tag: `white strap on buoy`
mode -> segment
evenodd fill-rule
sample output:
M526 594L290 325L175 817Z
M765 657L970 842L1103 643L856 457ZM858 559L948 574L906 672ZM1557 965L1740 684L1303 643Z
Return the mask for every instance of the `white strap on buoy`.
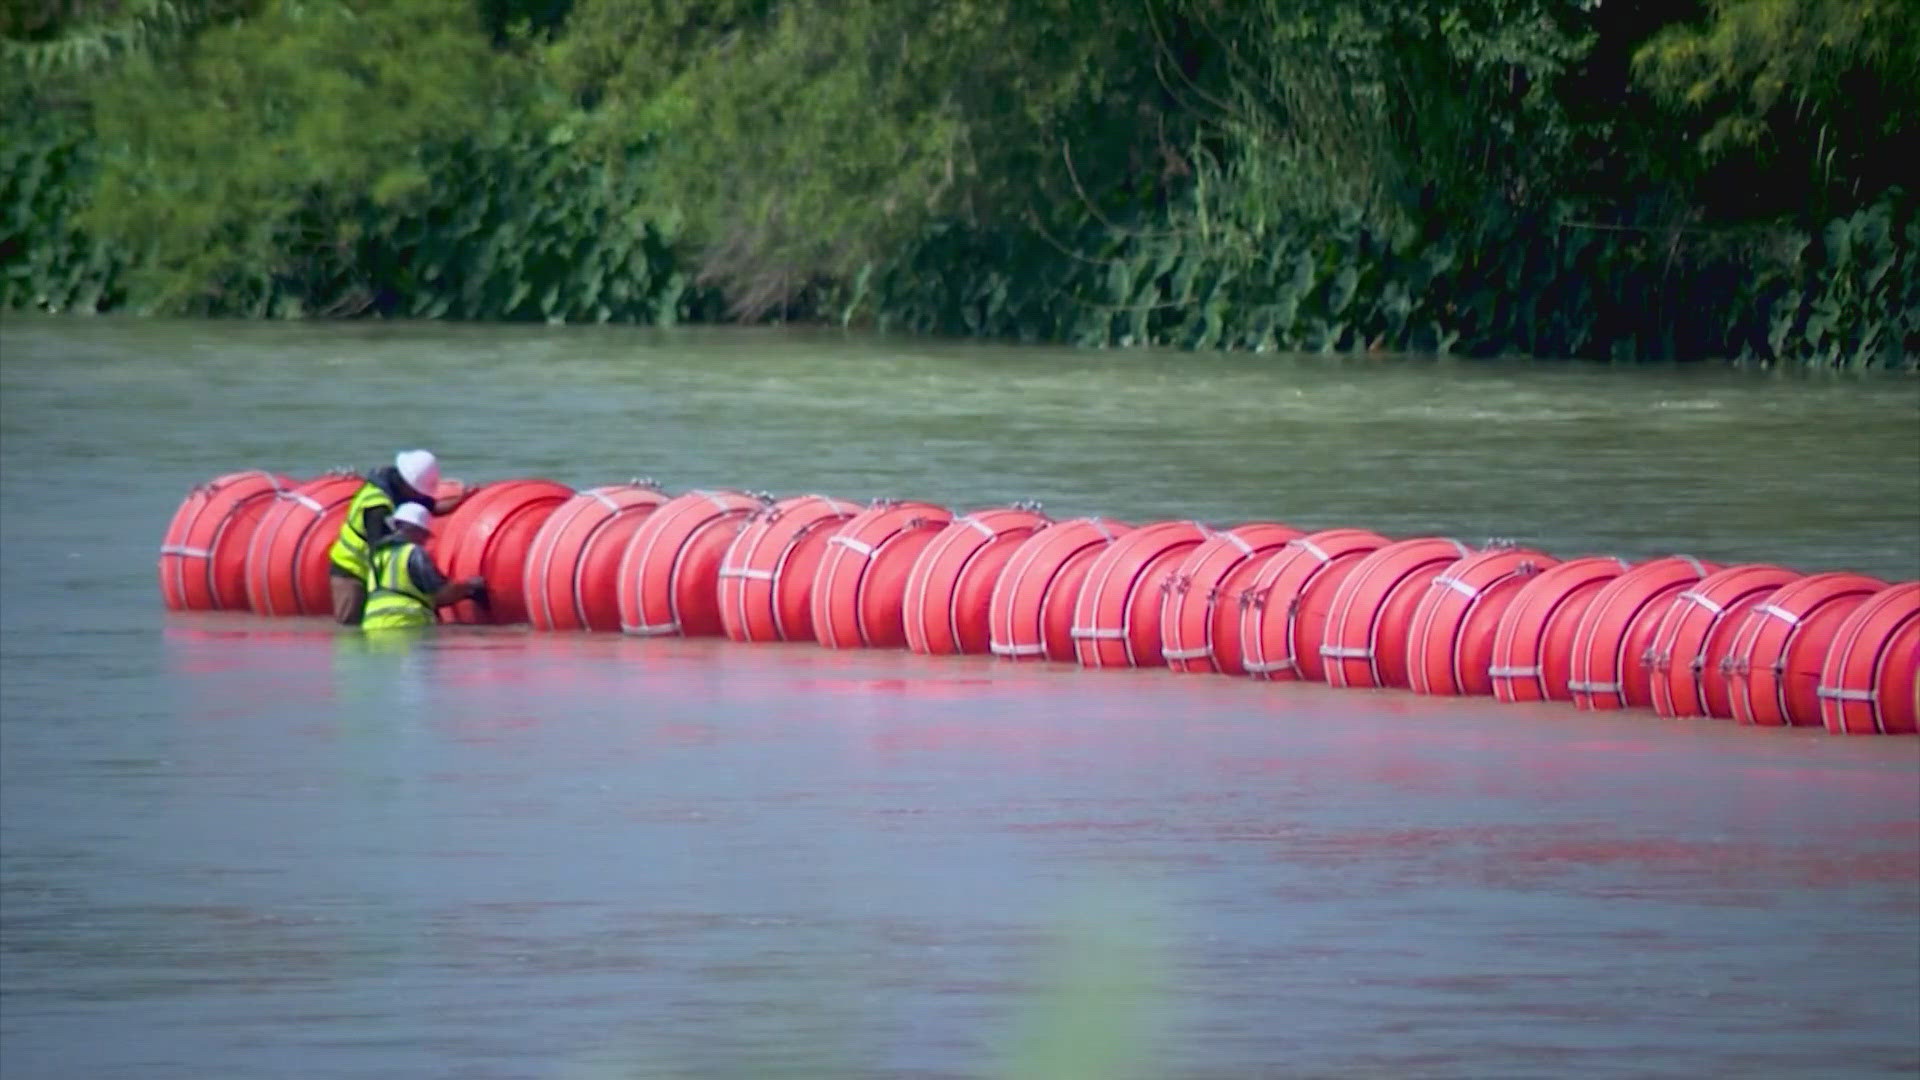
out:
M210 557L210 550L176 545L163 545L160 549L160 554L202 558Z
M1537 666L1494 666L1489 669L1489 675L1493 677L1536 677L1542 674L1542 667Z
M1106 629L1094 627L1073 627L1070 631L1070 638L1077 639L1113 640L1123 639L1126 635L1124 629Z
M621 628L622 632L630 635L653 636L665 635L678 633L682 627L678 620L668 622L633 626L623 624Z
M1757 609L1760 613L1781 619L1790 626L1797 626L1801 620L1800 615L1771 603L1761 604Z
M1007 656L1021 656L1038 655L1045 652L1044 644L1020 645L992 642L989 649L994 655Z
M621 507L606 494L606 488L596 488L589 492L591 496L609 510L617 512Z
M1369 647L1356 647L1328 646L1324 645L1319 648L1319 655L1324 658L1341 659L1362 659L1371 660L1374 656L1374 651Z
M1824 687L1816 688L1816 696L1823 699L1877 703L1879 696L1877 690L1836 689Z
M1575 692L1598 693L1616 693L1622 690L1622 684L1617 682L1589 681L1569 681L1568 690Z
M316 513L323 512L324 508L320 503L308 494L295 492L288 496Z
M1253 663L1249 662L1243 665L1247 672L1253 674L1266 674L1281 670L1291 670L1295 668L1294 657L1290 655L1277 661Z
M990 539L996 535L994 530L977 517L970 515L963 519L968 525Z
M1170 650L1163 650L1163 657L1169 660L1185 660L1206 658L1210 657L1210 649L1202 647L1197 648Z
M1476 598L1480 590L1476 587L1456 577L1440 576L1435 579L1435 583L1451 589L1470 599Z
M1302 537L1292 542L1312 555L1320 562L1324 563L1331 560L1328 554L1321 548L1310 540Z
M1243 538L1230 531L1222 531L1213 535L1223 536L1244 555L1251 555L1254 551L1252 545Z
M1722 606L1707 596L1692 590L1688 590L1680 593L1679 600L1693 602L1705 608L1717 616L1725 611Z
M830 544L841 546L860 554L864 558L871 559L876 550L874 546L854 538L836 535L829 539Z
M775 579L773 571L745 568L723 568L718 573L717 577L728 578L736 578L771 582Z

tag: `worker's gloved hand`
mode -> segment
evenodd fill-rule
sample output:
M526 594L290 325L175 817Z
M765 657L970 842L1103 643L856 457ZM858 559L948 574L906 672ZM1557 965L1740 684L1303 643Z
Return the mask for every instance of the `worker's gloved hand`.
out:
M488 589L483 579L478 577L468 578L466 583L469 589L469 597L482 606L487 606L491 603Z

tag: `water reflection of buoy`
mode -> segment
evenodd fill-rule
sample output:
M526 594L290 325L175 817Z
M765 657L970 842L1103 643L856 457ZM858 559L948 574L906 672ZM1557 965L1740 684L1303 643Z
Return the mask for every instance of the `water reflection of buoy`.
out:
M877 504L843 523L829 539L815 574L810 599L815 641L832 648L890 648L905 645L903 610L908 577L919 555L954 517L949 509L924 502L904 501Z
M262 615L317 615L331 612L328 551L336 539L348 505L364 481L358 476L329 474L280 492L263 513L250 539L244 565L245 590L249 608Z
M1767 564L1744 564L1724 568L1708 575L1676 596L1656 632L1649 660L1653 707L1661 716L1731 716L1726 680L1718 665L1730 646L1732 634L1746 610L1762 602L1781 586L1802 576L1793 570Z
M1873 594L1852 611L1837 629L1821 669L1817 691L1823 722L1829 732L1844 734L1914 734L1920 714L1920 580L1894 584Z
M1722 567L1683 554L1644 561L1604 584L1582 614L1576 630L1569 684L1570 697L1577 707L1603 710L1652 705L1652 676L1647 662L1658 628L1677 594Z
M1341 582L1364 557L1392 542L1385 537L1363 529L1338 528L1320 531L1292 540L1266 558L1238 600L1242 618L1240 638L1248 674L1260 679L1321 681L1324 677L1324 665L1319 652L1332 600Z
M1161 618L1161 650L1168 666L1174 671L1244 674L1237 594L1264 558L1305 533L1281 523L1250 522L1219 531L1190 551L1167 579Z
M227 474L195 486L179 505L162 540L158 568L164 604L175 611L247 608L245 570L250 541L262 517L280 492L293 488L297 483L286 476L255 470Z
M1407 654L1414 612L1433 580L1474 552L1463 543L1444 536L1405 539L1373 551L1355 564L1336 591L1319 651L1329 685L1337 687L1405 687L1409 683Z
M1162 521L1141 526L1116 539L1092 560L1076 601L1070 633L1078 662L1086 668L1155 667L1165 664L1161 646L1161 617L1168 581L1186 556L1214 533L1195 521Z
M436 523L429 547L441 569L451 578L483 576L489 588L489 605L484 609L468 600L441 611L442 622L510 624L529 621L524 571L535 538L551 514L575 494L571 487L547 479L521 478L483 484L450 514Z
M908 574L903 605L903 625L906 647L912 652L935 655L990 652L990 610L995 583L1021 543L1051 522L1045 514L1022 506L977 510L953 520L925 546Z
M1056 522L1031 535L1014 550L996 583L990 599L990 652L1014 660L1048 659L1068 662L1076 657L1071 633L1076 602L1092 561L1113 542L1133 529L1131 524L1100 517L1084 517Z
M1459 560L1432 580L1412 616L1407 648L1408 687L1418 694L1492 694L1491 668L1494 640L1500 619L1519 591L1538 574L1559 564L1557 559L1540 552L1516 546L1487 549Z
M629 538L647 516L667 500L666 494L649 484L633 483L598 487L578 492L550 512L531 541L525 564L523 587L530 621L535 629L613 631L620 627L617 569Z
M1732 718L1742 723L1770 726L1817 726L1821 723L1817 690L1821 669L1837 630L1851 612L1888 583L1876 578L1845 572L1814 574L1781 586L1766 601L1751 608L1737 629L1723 665L1729 691Z
M859 505L829 497L810 494L785 498L754 513L729 545L718 573L718 595L723 628L730 640L753 642L813 640L810 597L815 574L830 537L840 525L860 512Z
M733 490L693 490L667 501L645 517L629 539L617 570L620 628L627 634L646 636L716 637L724 632L718 601L718 576L724 554L749 516L766 504L760 497Z

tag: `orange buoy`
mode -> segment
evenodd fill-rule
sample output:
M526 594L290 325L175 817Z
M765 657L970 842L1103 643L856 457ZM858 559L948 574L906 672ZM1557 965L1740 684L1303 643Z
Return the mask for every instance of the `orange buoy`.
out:
M1160 618L1162 655L1173 671L1245 673L1239 636L1239 609L1227 585L1237 572L1254 564L1292 540L1305 535L1301 530L1279 523L1253 522L1214 532L1212 536L1191 550L1166 580L1166 594Z
M262 514L249 543L244 565L245 592L250 609L262 615L318 615L332 612L328 551L339 533L349 502L365 481L357 475L331 473L279 492Z
M1474 551L1454 538L1424 537L1398 541L1371 552L1356 563L1335 592L1320 650L1327 684L1337 687L1405 687L1409 684L1408 653L1413 613L1433 581Z
M1852 611L1888 583L1853 572L1817 573L1781 586L1770 598L1748 611L1721 666L1728 685L1731 717L1742 723L1769 726L1818 726L1821 721L1817 692L1821 669L1838 627Z
M1836 734L1913 734L1920 725L1920 612L1920 580L1893 584L1869 596L1846 617L1835 633L1823 663L1817 693L1826 730Z
M1605 710L1652 706L1652 679L1645 661L1661 622L1677 594L1722 567L1681 554L1654 559L1638 564L1605 584L1582 614L1576 630L1569 686L1572 701L1580 708Z
M1055 522L1035 532L1014 549L993 588L989 604L990 652L1014 660L1043 659L1066 661L1075 659L1075 644L1071 634L1078 597L1094 559L1119 538L1133 530L1133 525L1099 517L1084 517Z
M535 629L613 631L620 627L617 569L632 532L669 497L653 484L635 481L628 484L603 486L578 492L557 506L546 518L531 541L524 569L523 589L530 621Z
M1188 554L1213 535L1213 531L1195 521L1165 521L1139 526L1102 550L1090 565L1076 601L1070 633L1078 662L1085 668L1159 666L1165 663L1161 642L1161 618L1168 580Z
M283 475L254 470L226 474L193 487L177 509L165 533L157 564L163 600L170 611L244 609L247 605L245 589L246 556L253 533L277 494L295 487L296 482Z
M1036 508L1016 506L975 511L954 519L926 545L909 572L903 607L904 632L907 649L917 653L938 655L990 652L990 610L995 583L1020 544L1050 523L1050 519Z
M1495 635L1502 615L1522 588L1541 572L1559 564L1557 559L1538 551L1517 547L1494 547L1463 558L1433 579L1412 616L1406 656L1409 688L1418 694L1492 694L1491 669Z
M845 522L862 511L859 505L825 496L808 494L785 498L753 513L729 545L718 573L718 595L723 629L731 640L750 642L813 640L810 597L814 576L832 534Z
M440 610L441 621L457 623L510 624L529 621L524 571L536 536L553 512L575 494L571 487L547 479L518 478L481 485L451 513L436 523L429 549L439 567L451 580L480 575L488 586L489 602L485 609L469 600Z
M1628 570L1628 564L1619 558L1591 556L1562 562L1536 576L1519 590L1503 613L1495 633L1489 676L1494 696L1502 701L1569 700L1573 638L1580 619L1602 586Z
M907 580L919 555L953 519L952 511L923 501L880 501L844 523L829 539L815 574L810 597L814 639L829 648L899 647L905 644L904 609Z
M770 504L768 498L730 490L691 490L669 500L644 517L629 539L617 570L620 629L627 634L646 636L718 636L724 632L718 601L718 576L724 554L750 515Z
M1802 576L1795 571L1767 564L1743 564L1720 569L1675 596L1655 632L1653 645L1646 662L1651 673L1652 705L1661 716L1731 716L1725 677L1719 666L1731 641L1732 633L1748 609L1764 601L1781 586Z
M1392 543L1385 537L1364 529L1335 528L1296 538L1254 564L1259 568L1235 601L1240 610L1240 637L1246 673L1260 679L1320 681L1325 676L1320 650L1334 593L1350 571L1369 554Z

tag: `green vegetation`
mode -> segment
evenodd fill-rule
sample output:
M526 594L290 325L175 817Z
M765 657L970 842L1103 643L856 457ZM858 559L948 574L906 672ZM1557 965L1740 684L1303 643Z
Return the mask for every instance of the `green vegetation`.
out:
M365 316L571 321L804 320L1097 346L1514 354L1623 360L1737 358L1824 367L1920 367L1920 201L1898 148L1920 136L1920 6L1905 0L1169 0L414 0L41 0L0 12L0 308L284 317Z

